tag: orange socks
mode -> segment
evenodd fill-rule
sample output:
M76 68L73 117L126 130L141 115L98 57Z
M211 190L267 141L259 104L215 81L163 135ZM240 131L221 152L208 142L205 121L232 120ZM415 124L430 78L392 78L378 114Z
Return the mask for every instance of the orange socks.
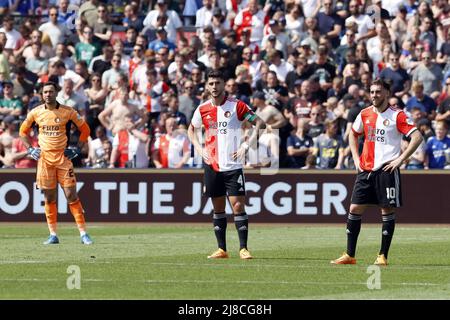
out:
M57 221L57 211L56 202L45 202L45 213L48 226L51 235L56 235Z
M75 221L80 232L80 233L84 234L85 232L85 225L84 212L81 203L79 199L78 198L75 202L69 203L69 207L71 212L75 219Z

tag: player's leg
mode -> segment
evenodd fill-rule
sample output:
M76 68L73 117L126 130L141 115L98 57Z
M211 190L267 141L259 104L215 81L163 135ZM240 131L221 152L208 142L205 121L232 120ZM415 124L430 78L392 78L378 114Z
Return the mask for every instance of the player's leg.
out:
M225 197L226 193L224 185L222 173L216 172L209 166L205 164L204 179L204 195L211 198L214 212L213 219L213 223L214 231L218 246L218 249L209 256L208 257L209 259L222 258L228 258L226 243L226 238L227 220L225 212L226 199Z
M395 229L395 208L400 207L401 205L401 186L399 169L396 169L393 173L381 171L377 177L377 184L378 200L381 207L382 219L382 226L381 247L377 258L374 264L381 265L387 265L388 254Z
M59 239L57 237L57 206L56 201L57 197L56 186L57 186L56 181L56 168L52 166L47 165L43 159L39 159L37 167L37 175L36 184L39 189L43 190L45 202L44 208L45 210L46 219L50 235L44 244L55 244L59 243Z
M78 228L80 235L82 243L91 245L92 241L86 231L86 225L84 215L84 211L76 190L76 180L73 168L72 162L65 157L65 162L57 168L57 175L59 183L63 189L66 198L69 204L70 211L74 218Z
M248 217L245 210L245 180L243 170L239 169L228 172L226 172L224 176L225 184L228 196L233 212L234 220L236 229L238 234L240 245L240 259L251 259L252 257L248 250Z
M356 257L356 250L358 238L360 232L362 219L362 215L370 204L376 204L376 194L371 182L373 178L369 172L360 172L357 176L352 195L346 227L347 241L347 251L339 258L331 261L332 264L355 264L356 262L355 255Z
M56 203L57 195L56 188L54 189L45 189L43 190L45 202L45 212L48 228L50 234L48 238L43 244L56 244L60 242L57 236L57 207Z

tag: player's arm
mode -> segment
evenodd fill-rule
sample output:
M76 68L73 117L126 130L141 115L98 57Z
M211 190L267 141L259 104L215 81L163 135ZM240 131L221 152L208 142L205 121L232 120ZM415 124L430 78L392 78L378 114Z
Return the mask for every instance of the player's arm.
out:
M336 169L342 169L345 156L345 148L341 147L338 150L338 159L337 164L335 168Z
M400 167L405 160L411 157L411 156L416 150L424 140L422 135L411 120L408 118L404 112L399 112L396 120L397 130L401 133L411 138L410 142L408 146L404 152L402 152L400 156L387 164L387 165L383 167L383 170L393 172L395 169Z
M201 136L202 132L202 131L201 127L196 127L191 123L188 128L188 135L190 140L193 145L195 150L197 153L202 155L203 160L207 163L209 163L209 159L207 154L203 149L202 145L198 138L199 133Z
M383 169L384 171L388 171L392 172L397 168L401 166L401 164L413 154L423 141L423 137L419 130L416 130L410 134L411 140L408 146L404 152L396 159L395 159L386 165Z
M29 137L29 134L32 128L32 126L35 120L34 117L34 112L30 111L32 112L29 112L26 118L22 123L19 130L19 136L22 141L27 149L31 147L32 145L31 141Z
M188 128L188 136L190 140L193 145L196 152L201 155L205 163L209 164L209 158L207 153L206 150L203 150L202 144L199 140L198 137L202 135L202 123L203 125L202 117L200 112L200 108L198 107L195 111L192 117L191 122Z
M360 157L359 152L359 144L358 140L359 134L352 130L349 135L349 145L354 163L357 170L358 171L360 171L360 165L359 167L360 160L359 162Z

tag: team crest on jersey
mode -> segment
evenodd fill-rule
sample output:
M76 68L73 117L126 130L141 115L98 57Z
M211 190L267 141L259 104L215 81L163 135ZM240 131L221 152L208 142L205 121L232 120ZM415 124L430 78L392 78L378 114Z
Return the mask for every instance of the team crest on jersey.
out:
M231 116L231 112L230 111L226 111L224 114L224 115L226 118L230 118Z
M58 118L55 118L55 123L60 123L61 119L60 121L60 118L56 117Z
M387 125L388 127L390 123L388 119L386 119L383 121L383 125L387 127Z

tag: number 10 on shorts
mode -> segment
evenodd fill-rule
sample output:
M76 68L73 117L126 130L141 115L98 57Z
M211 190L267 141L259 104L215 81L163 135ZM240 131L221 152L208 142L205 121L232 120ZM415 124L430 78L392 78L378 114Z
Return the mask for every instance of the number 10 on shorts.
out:
M391 187L393 188L388 188L390 187L386 188L387 196L388 199L395 199L396 197L396 195L395 188Z

